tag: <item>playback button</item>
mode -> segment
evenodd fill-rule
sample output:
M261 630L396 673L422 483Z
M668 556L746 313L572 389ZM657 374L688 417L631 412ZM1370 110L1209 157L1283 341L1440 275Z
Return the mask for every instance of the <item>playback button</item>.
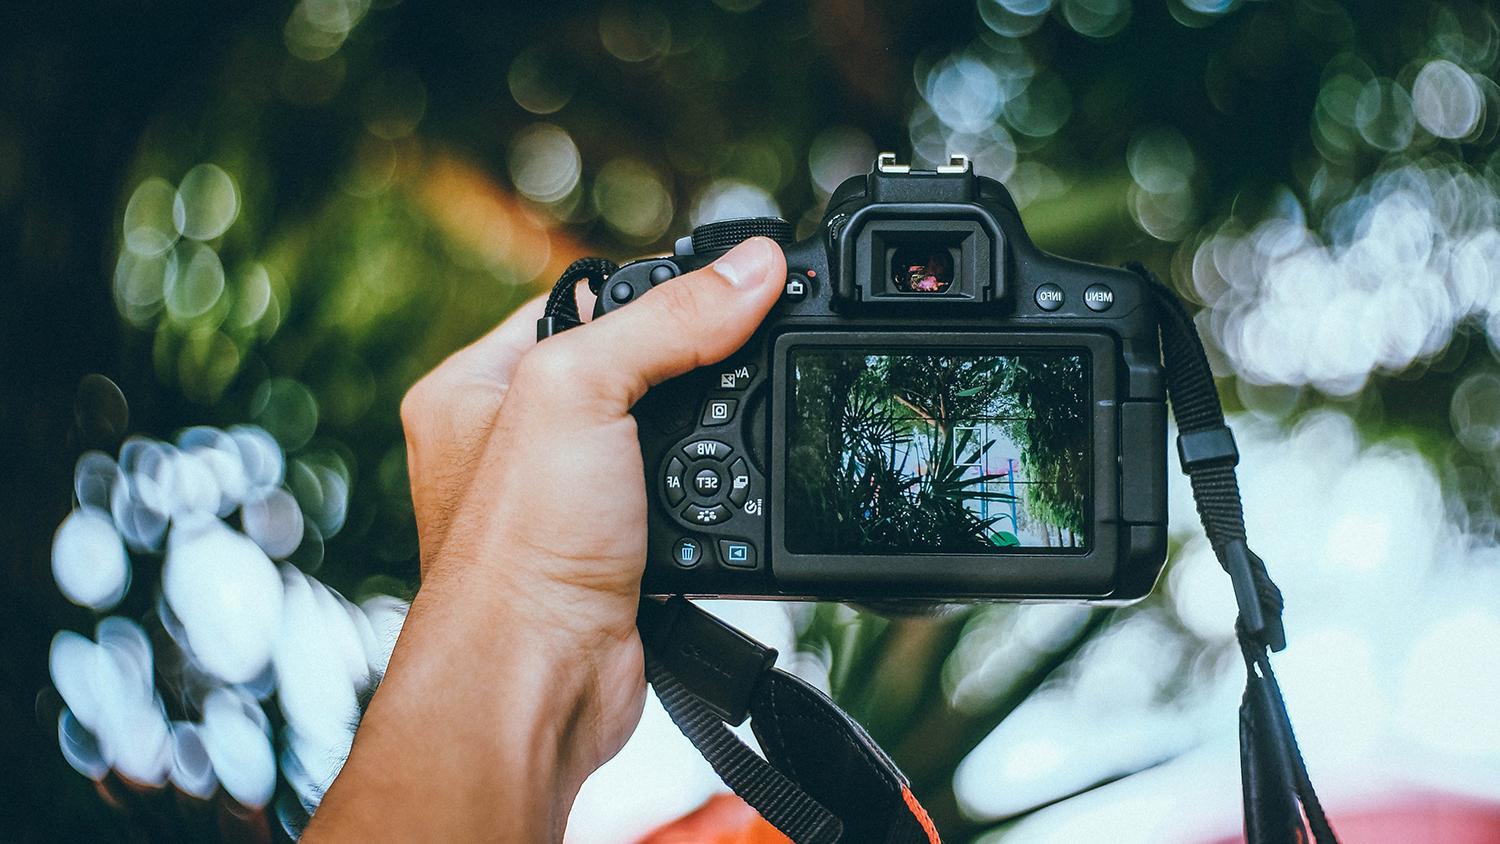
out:
M753 569L757 567L757 556L755 547L750 543L739 540L719 540L720 557L725 565L738 568Z

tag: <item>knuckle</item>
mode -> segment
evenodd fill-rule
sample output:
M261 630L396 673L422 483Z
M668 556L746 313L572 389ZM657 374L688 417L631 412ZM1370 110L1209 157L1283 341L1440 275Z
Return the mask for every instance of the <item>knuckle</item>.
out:
M525 392L531 401L554 394L565 385L576 384L586 374L586 367L569 343L554 338L547 343L540 344L525 354L518 365L513 389Z
M432 400L431 374L429 374L410 387L401 400L399 411L403 428L409 433L422 428L428 416Z

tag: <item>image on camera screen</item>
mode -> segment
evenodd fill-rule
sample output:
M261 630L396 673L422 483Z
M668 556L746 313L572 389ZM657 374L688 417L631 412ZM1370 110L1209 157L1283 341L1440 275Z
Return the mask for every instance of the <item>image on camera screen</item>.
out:
M867 350L805 348L792 350L786 449L786 546L790 552L808 554L876 554L1084 552L1088 549L1086 495L1090 478L1089 370L1085 353L1050 351L999 354L907 352L872 354Z
M917 244L899 248L893 251L891 259L892 284L897 291L905 293L943 293L951 286L953 279L953 259L949 249L939 246Z

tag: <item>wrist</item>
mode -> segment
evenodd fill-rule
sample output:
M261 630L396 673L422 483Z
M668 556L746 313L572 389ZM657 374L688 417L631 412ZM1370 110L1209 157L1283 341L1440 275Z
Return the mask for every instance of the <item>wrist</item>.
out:
M557 840L580 783L599 761L594 758L589 661L561 654L562 643L529 621L497 612L434 582L417 596L392 656L391 663L359 729L348 763L321 810L338 816L327 828L375 833L378 837L466 838L475 835L492 839L498 831L515 830L517 819L526 818L537 828L522 830L517 840Z

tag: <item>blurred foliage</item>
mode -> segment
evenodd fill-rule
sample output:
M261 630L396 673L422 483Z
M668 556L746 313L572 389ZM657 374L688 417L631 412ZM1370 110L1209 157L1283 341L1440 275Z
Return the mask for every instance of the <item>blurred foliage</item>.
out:
M574 256L660 253L693 223L738 210L780 210L807 232L839 177L864 170L877 148L925 162L962 150L1010 186L1042 247L1103 264L1145 258L1203 304L1244 279L1204 287L1199 266L1220 236L1244 236L1265 219L1290 218L1337 243L1344 209L1383 173L1461 173L1493 194L1500 93L1493 80L1500 43L1494 12L1478 4L1083 0L925 4L852 0L494 4L301 0L300 4L7 4L0 13L0 275L5 281L0 340L9 506L3 530L14 605L3 618L5 719L30 724L3 744L8 770L41 772L9 786L0 822L22 840L102 835L99 801L62 763L34 691L46 685L46 640L54 628L87 625L88 614L57 597L46 568L50 532L69 509L70 465L84 447L114 448L128 430L164 435L189 424L261 423L294 457L339 462L353 478L347 521L305 565L345 593L415 587L416 553L396 406L414 378L537 292ZM951 840L962 840L997 820L964 815L952 787L955 767L1019 703L1060 677L1094 637L1124 616L1151 614L1183 639L1182 666L1210 647L1181 629L1161 595L1133 609L1086 611L971 695L956 692L973 649L1019 624L1022 608L989 606L934 619L888 619L827 605L812 613L801 642L828 665L833 692L897 758ZM1233 380L1229 402L1290 418L1312 406L1339 405L1374 430L1409 435L1453 463L1453 485L1478 523L1495 510L1489 458L1451 449L1450 400L1492 361L1479 312L1454 317L1453 341L1359 371L1351 387ZM130 400L128 422L81 379L94 371L110 376ZM1474 212L1493 228L1493 202Z

